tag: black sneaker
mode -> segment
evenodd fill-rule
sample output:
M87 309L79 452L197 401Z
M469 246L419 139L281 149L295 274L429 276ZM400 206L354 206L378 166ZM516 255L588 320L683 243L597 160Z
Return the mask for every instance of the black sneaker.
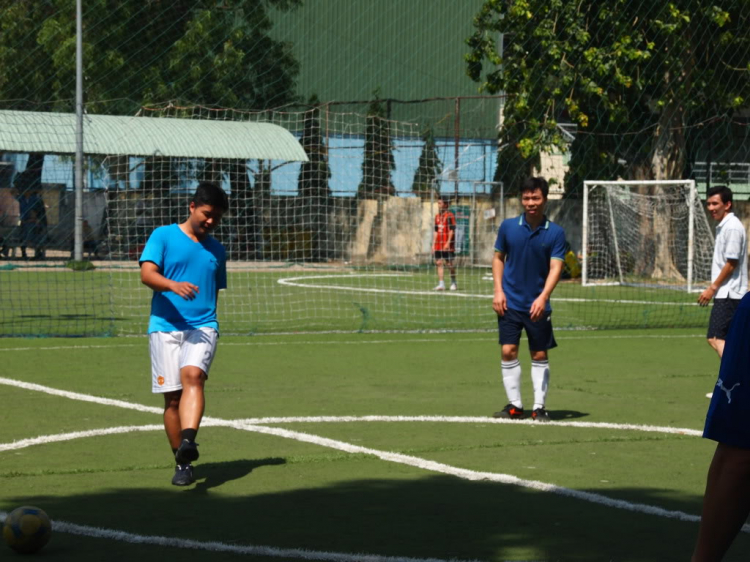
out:
M172 484L176 486L187 486L195 482L193 474L193 469L192 465L188 464L184 464L182 465L178 464L175 468L175 473L172 480Z
M543 407L533 410L531 418L535 421L542 422L548 422L552 421L550 416L547 410Z
M199 457L199 452L197 448L198 444L193 441L192 442L184 438L175 455L176 460L178 465L186 465L197 460Z
M522 419L524 415L524 410L515 406L510 402L502 411L496 412L493 415L494 418L517 419Z

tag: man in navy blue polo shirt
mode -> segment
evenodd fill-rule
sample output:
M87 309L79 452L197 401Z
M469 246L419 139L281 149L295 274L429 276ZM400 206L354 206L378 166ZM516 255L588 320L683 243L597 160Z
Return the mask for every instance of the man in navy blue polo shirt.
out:
M544 214L549 188L545 179L533 176L525 181L521 190L521 202L525 212L519 216L503 221L498 231L492 267L494 284L493 308L498 316L499 338L502 349L502 372L508 403L504 409L494 414L496 418L521 419L524 413L520 387L521 367L518 358L518 348L522 330L526 330L532 362L531 375L534 388L534 404L531 419L542 422L551 421L545 406L549 377L548 349L556 347L551 321L550 297L561 276L565 252L565 236L562 228L548 220Z

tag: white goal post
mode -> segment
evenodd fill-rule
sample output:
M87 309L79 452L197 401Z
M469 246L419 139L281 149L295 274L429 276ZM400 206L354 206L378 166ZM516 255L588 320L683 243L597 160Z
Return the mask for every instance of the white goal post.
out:
M709 283L713 248L713 234L693 180L631 181L592 181L584 181L582 232L582 284L586 286L607 285L628 285L659 289L666 288L691 292Z

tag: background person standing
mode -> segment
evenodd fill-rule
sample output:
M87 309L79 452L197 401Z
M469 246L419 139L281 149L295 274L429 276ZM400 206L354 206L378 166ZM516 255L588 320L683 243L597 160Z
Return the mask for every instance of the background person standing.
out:
M435 218L435 230L433 242L433 249L434 257L437 268L438 280L438 284L435 288L436 292L445 290L444 277L444 270L445 266L449 267L451 280L450 291L458 290L456 277L455 256L455 244L456 222L455 215L449 210L450 204L450 198L441 198L438 203L439 205L439 211Z
M714 302L710 317L707 333L707 343L722 357L726 338L732 319L740 301L748 289L747 254L746 232L742 222L733 214L733 195L731 189L725 186L715 186L707 192L706 206L709 213L717 223L711 274L711 285L700 294L697 302L702 306L707 306L713 297ZM711 392L706 397L711 397Z

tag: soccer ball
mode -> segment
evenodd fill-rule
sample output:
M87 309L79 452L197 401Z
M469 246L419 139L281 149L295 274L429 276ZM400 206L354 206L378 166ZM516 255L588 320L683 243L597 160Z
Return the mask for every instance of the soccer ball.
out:
M47 544L51 535L51 523L46 513L37 507L23 506L14 510L7 515L3 528L3 536L9 547L20 553L32 553L38 551Z

